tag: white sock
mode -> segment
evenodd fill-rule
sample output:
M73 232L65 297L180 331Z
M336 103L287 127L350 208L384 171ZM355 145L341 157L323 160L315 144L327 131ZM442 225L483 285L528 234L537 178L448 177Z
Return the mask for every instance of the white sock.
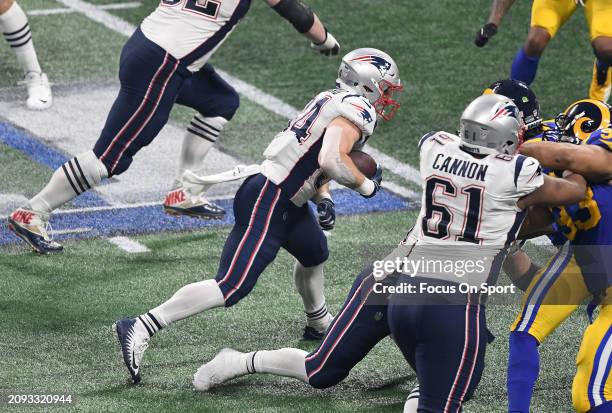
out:
M106 168L102 162L97 158L93 151L91 151L78 155L67 162L55 171L47 185L33 198L28 203L29 207L35 211L49 213L60 206L71 200L83 192L99 184L102 180L108 176Z
M419 395L419 386L417 385L411 392L408 396L408 397L405 403L403 413L417 413L418 411Z
M209 150L213 147L228 120L222 117L203 117L200 115L195 115L187 129L182 145L178 176L177 181L179 181L185 170L190 170L196 173L204 168L204 160Z
M223 295L215 280L211 279L186 285L177 291L169 300L152 310L149 311L163 327L174 322L197 314L206 310L224 305L225 303Z
M327 308L324 293L324 281L323 264L312 267L304 267L297 260L294 267L294 281L296 288L302 299L307 319L307 325L314 328L318 331L325 331L333 319Z
M308 379L305 366L305 359L308 354L305 350L291 348L283 348L278 350L266 351L258 351L245 354L246 369L248 373L267 373L287 377L291 377L300 380L305 383L308 383Z
M0 15L0 29L11 48L15 51L17 58L25 73L32 72L36 72L40 73L42 71L37 58L33 43L29 24L26 15L20 6L15 2L4 14Z

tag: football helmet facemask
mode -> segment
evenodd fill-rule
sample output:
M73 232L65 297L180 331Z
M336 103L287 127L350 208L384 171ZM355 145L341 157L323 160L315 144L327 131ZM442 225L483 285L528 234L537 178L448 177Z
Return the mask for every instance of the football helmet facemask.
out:
M598 100L590 99L583 99L573 103L562 113L556 117L555 123L564 138L578 139L582 141L586 140L592 132L610 126L611 116L611 107L605 103Z

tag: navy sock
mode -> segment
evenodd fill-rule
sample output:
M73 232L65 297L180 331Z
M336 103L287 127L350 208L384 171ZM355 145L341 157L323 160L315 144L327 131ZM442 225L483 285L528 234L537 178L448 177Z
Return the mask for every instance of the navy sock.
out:
M512 413L529 413L531 399L535 383L538 377L539 371L539 363L538 342L534 337L527 333L523 332L512 332L509 339L510 349L509 354L507 383L508 397L508 411Z
M518 80L522 81L528 84L528 85L532 83L535 78L539 61L539 57L529 57L525 52L523 47L517 53L512 64L511 71L511 79Z

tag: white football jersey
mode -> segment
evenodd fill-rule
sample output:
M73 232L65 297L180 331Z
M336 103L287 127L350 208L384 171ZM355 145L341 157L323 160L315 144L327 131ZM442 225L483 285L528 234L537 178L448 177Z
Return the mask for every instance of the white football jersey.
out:
M338 117L343 117L355 124L361 131L362 135L356 146L363 145L368 138L373 134L376 123L376 113L373 107L364 97L345 90L335 89L320 93L291 121L286 129L277 135L264 152L265 159L262 165L262 174L280 187L289 196L294 204L301 206L314 196L320 186L330 180L323 174L318 162L319 153L322 146L324 133L331 121Z
M536 159L520 155L492 154L479 159L460 149L461 140L458 136L444 132L426 134L420 141L420 173L423 180L422 206L415 225L403 243L414 246L414 252L418 255L436 256L451 259L466 257L471 254L486 261L488 270L471 281L485 282L499 252L516 238L526 213L517 206L517 201L542 186L545 180L539 163ZM455 277L448 281L458 281Z
M251 0L162 0L155 11L145 18L140 27L144 35L179 60L189 60L188 69L193 72L199 70L233 30L248 10Z

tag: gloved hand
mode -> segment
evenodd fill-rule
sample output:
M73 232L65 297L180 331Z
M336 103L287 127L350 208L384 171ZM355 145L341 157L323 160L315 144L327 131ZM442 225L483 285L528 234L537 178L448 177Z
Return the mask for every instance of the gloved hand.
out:
M477 47L483 47L486 45L490 38L494 36L497 32L498 28L496 24L492 23L486 23L477 33L474 42Z
M314 49L327 56L334 55L338 55L340 50L340 46L336 39L334 38L332 34L327 31L327 28L325 28L326 38L322 43L318 44L311 42L311 47Z
M335 204L331 198L323 198L317 205L317 209L318 221L321 228L325 231L329 231L333 229L335 225L336 214L335 213Z

